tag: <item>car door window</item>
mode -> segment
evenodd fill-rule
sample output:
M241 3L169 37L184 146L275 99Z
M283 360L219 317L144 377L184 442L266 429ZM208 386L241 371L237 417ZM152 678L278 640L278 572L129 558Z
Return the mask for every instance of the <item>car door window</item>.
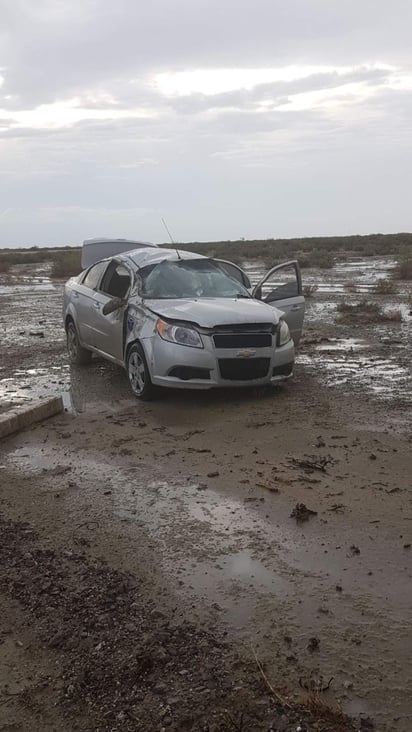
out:
M110 264L102 280L100 291L112 298L118 298L125 299L130 288L131 282L131 278L129 270L121 263L114 261L110 263Z
M276 266L269 271L255 287L253 291L253 296L267 304L280 310L289 327L295 346L298 346L302 331L305 309L305 301L302 291L302 285L300 269L297 261L293 260Z
M107 267L107 261L102 261L92 266L86 273L81 283L82 285L96 291L98 285L100 281L101 276Z
M294 262L277 268L266 277L258 286L254 294L259 299L267 303L273 303L279 300L296 297L301 294L301 290L299 272Z

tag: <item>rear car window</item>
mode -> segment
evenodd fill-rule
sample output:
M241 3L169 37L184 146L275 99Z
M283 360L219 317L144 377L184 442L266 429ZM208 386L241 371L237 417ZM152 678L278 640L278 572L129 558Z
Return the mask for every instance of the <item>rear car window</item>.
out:
M93 290L97 289L97 287L101 277L107 266L107 261L103 261L105 262L100 262L92 266L86 273L83 279L81 284Z

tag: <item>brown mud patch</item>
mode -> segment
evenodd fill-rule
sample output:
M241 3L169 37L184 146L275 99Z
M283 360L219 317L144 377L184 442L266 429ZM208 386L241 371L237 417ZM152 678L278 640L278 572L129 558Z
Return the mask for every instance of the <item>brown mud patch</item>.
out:
M31 617L32 630L43 649L55 658L52 675L41 678L17 691L4 684L0 693L0 721L13 716L16 707L24 706L42 730L50 726L42 720L43 704L48 708L54 704L64 720L71 719L72 729L91 730L208 730L212 732L236 730L296 729L351 732L356 727L339 712L322 703L314 704L312 697L305 706L289 703L268 681L262 665L233 659L227 644L216 635L188 623L177 623L146 597L138 578L110 568L106 562L89 559L81 546L63 551L40 545L36 534L28 524L8 521L0 516L0 558L1 562L0 589ZM6 716L1 708L7 705Z

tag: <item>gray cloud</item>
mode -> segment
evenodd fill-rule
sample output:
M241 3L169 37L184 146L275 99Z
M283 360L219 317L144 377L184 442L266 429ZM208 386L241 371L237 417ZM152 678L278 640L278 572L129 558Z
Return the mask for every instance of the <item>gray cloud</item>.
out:
M197 67L242 66L269 66L294 63L345 63L349 60L356 64L383 58L390 63L403 62L409 45L409 32L412 22L412 6L409 0L395 0L389 5L383 0L347 0L343 3L332 3L328 0L288 0L287 4L279 0L227 0L223 3L216 0L154 0L149 4L125 0L109 3L104 0L85 0L81 3L49 0L4 0L0 4L2 26L0 38L6 79L3 93L13 95L19 104L45 103L102 83L113 82L126 76L133 78L144 77L148 72Z
M397 65L404 76L412 73L409 33L412 19L412 4L407 0L348 0L339 4L324 0L225 0L153 0L149 5L128 0L87 0L77 3L66 0L0 0L0 75L5 78L0 90L0 197L1 245L66 243L99 234L164 239L160 215L165 215L177 240L411 229L409 200L412 136L408 122L412 108L411 87L396 86L385 64ZM348 72L327 71L288 81L280 81L208 95L198 91L185 96L165 95L152 83L155 74L208 68L270 68L289 65L351 67ZM52 127L35 127L30 117L19 117L22 110L35 110L41 105L75 98L88 111L82 120L69 123ZM334 95L331 106L293 107L299 95L322 93ZM359 85L365 92L354 96L349 85ZM103 119L90 118L101 111Z
M359 83L374 85L384 82L389 73L387 69L377 69L365 68L345 73L331 72L319 73L291 81L280 81L272 83L258 84L250 89L240 89L218 94L205 94L195 93L183 96L176 96L170 101L173 108L184 113L193 113L215 108L249 108L264 102L271 102L277 106L285 104L292 95L319 90L338 88L348 84Z

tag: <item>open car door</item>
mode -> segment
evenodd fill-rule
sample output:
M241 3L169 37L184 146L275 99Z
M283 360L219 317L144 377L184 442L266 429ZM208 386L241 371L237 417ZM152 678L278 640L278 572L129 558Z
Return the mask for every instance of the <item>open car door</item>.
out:
M295 345L298 345L302 332L305 308L305 300L303 295L301 275L299 265L295 259L276 266L271 269L253 289L252 294L255 298L275 307L284 312L284 316L292 335Z

